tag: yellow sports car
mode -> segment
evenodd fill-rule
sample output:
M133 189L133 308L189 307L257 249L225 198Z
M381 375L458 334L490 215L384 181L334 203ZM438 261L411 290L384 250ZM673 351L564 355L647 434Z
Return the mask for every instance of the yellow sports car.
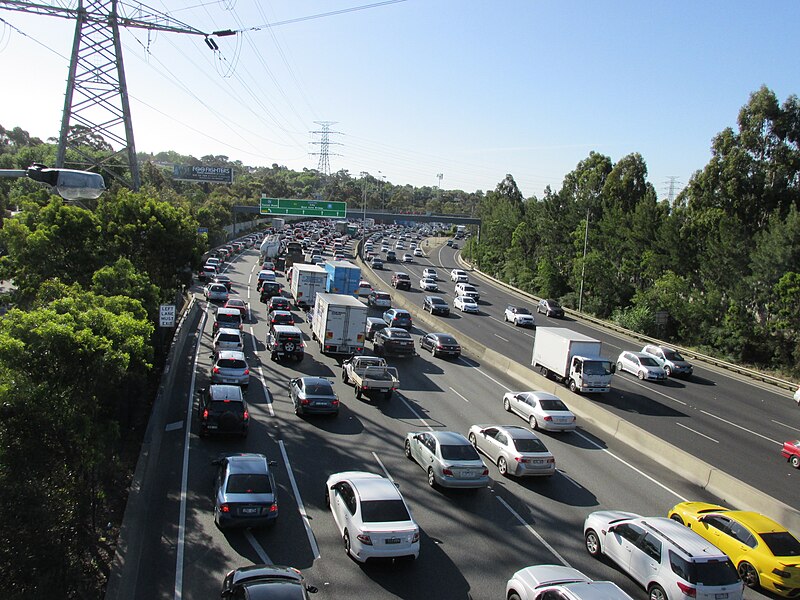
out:
M784 597L800 597L800 541L782 526L765 516L754 512L733 510L717 505L700 502L685 502L678 504L668 511L668 517L684 524L727 554L737 568L741 579L751 588L761 587Z

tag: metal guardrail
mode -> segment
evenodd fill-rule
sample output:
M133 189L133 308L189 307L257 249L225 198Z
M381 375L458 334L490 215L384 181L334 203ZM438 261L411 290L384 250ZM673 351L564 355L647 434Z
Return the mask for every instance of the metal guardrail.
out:
M793 391L798 387L792 382L710 356L661 340L646 336L642 334L625 328L611 322L578 312L572 309L565 308L565 313L576 319L589 322L604 328L647 343L666 346L676 349L682 354L689 358L696 359L712 365L786 390ZM455 257L459 263L502 287L507 289L538 303L541 298L519 289L480 270L471 263L462 257L459 251Z

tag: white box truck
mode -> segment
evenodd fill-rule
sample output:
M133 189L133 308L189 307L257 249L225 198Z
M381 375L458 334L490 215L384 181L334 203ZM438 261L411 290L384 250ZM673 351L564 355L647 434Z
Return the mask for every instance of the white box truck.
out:
M368 310L365 304L352 296L324 293L317 293L314 307L311 313L311 319L312 339L318 342L322 354L344 354L349 355L362 354L364 350L366 323Z
M564 328L539 327L536 331L533 349L532 366L535 368L539 367L543 375L554 378L564 383L575 393L609 392L612 375L615 371L615 366L612 361L601 356L601 342L583 334Z
M317 265L303 264L293 264L290 283L290 292L294 300L295 306L303 309L307 309L313 306L318 292L325 292L328 275L327 271L323 268Z

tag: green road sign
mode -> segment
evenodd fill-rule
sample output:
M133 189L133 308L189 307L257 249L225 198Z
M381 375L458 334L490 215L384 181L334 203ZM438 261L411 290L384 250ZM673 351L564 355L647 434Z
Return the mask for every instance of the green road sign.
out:
M260 203L260 214L300 216L315 216L337 218L346 218L346 214L347 206L345 202L290 199L280 198L270 198L262 197Z

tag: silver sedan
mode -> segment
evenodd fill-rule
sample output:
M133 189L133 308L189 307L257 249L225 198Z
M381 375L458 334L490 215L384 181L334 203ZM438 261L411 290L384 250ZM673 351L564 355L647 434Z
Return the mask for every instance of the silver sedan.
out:
M541 391L527 391L525 392L510 392L505 394L503 400L503 406L506 411L513 412L528 421L531 428L552 431L573 431L576 427L576 417L557 396Z
M468 438L471 444L495 463L502 476L552 476L555 472L555 458L540 439L531 431L520 426L480 425L474 425L469 429Z
M404 445L404 450L406 457L417 462L426 471L428 484L432 487L438 486L454 488L477 488L484 487L489 484L488 470L475 449L461 433L442 431L432 432L411 432L407 434Z

